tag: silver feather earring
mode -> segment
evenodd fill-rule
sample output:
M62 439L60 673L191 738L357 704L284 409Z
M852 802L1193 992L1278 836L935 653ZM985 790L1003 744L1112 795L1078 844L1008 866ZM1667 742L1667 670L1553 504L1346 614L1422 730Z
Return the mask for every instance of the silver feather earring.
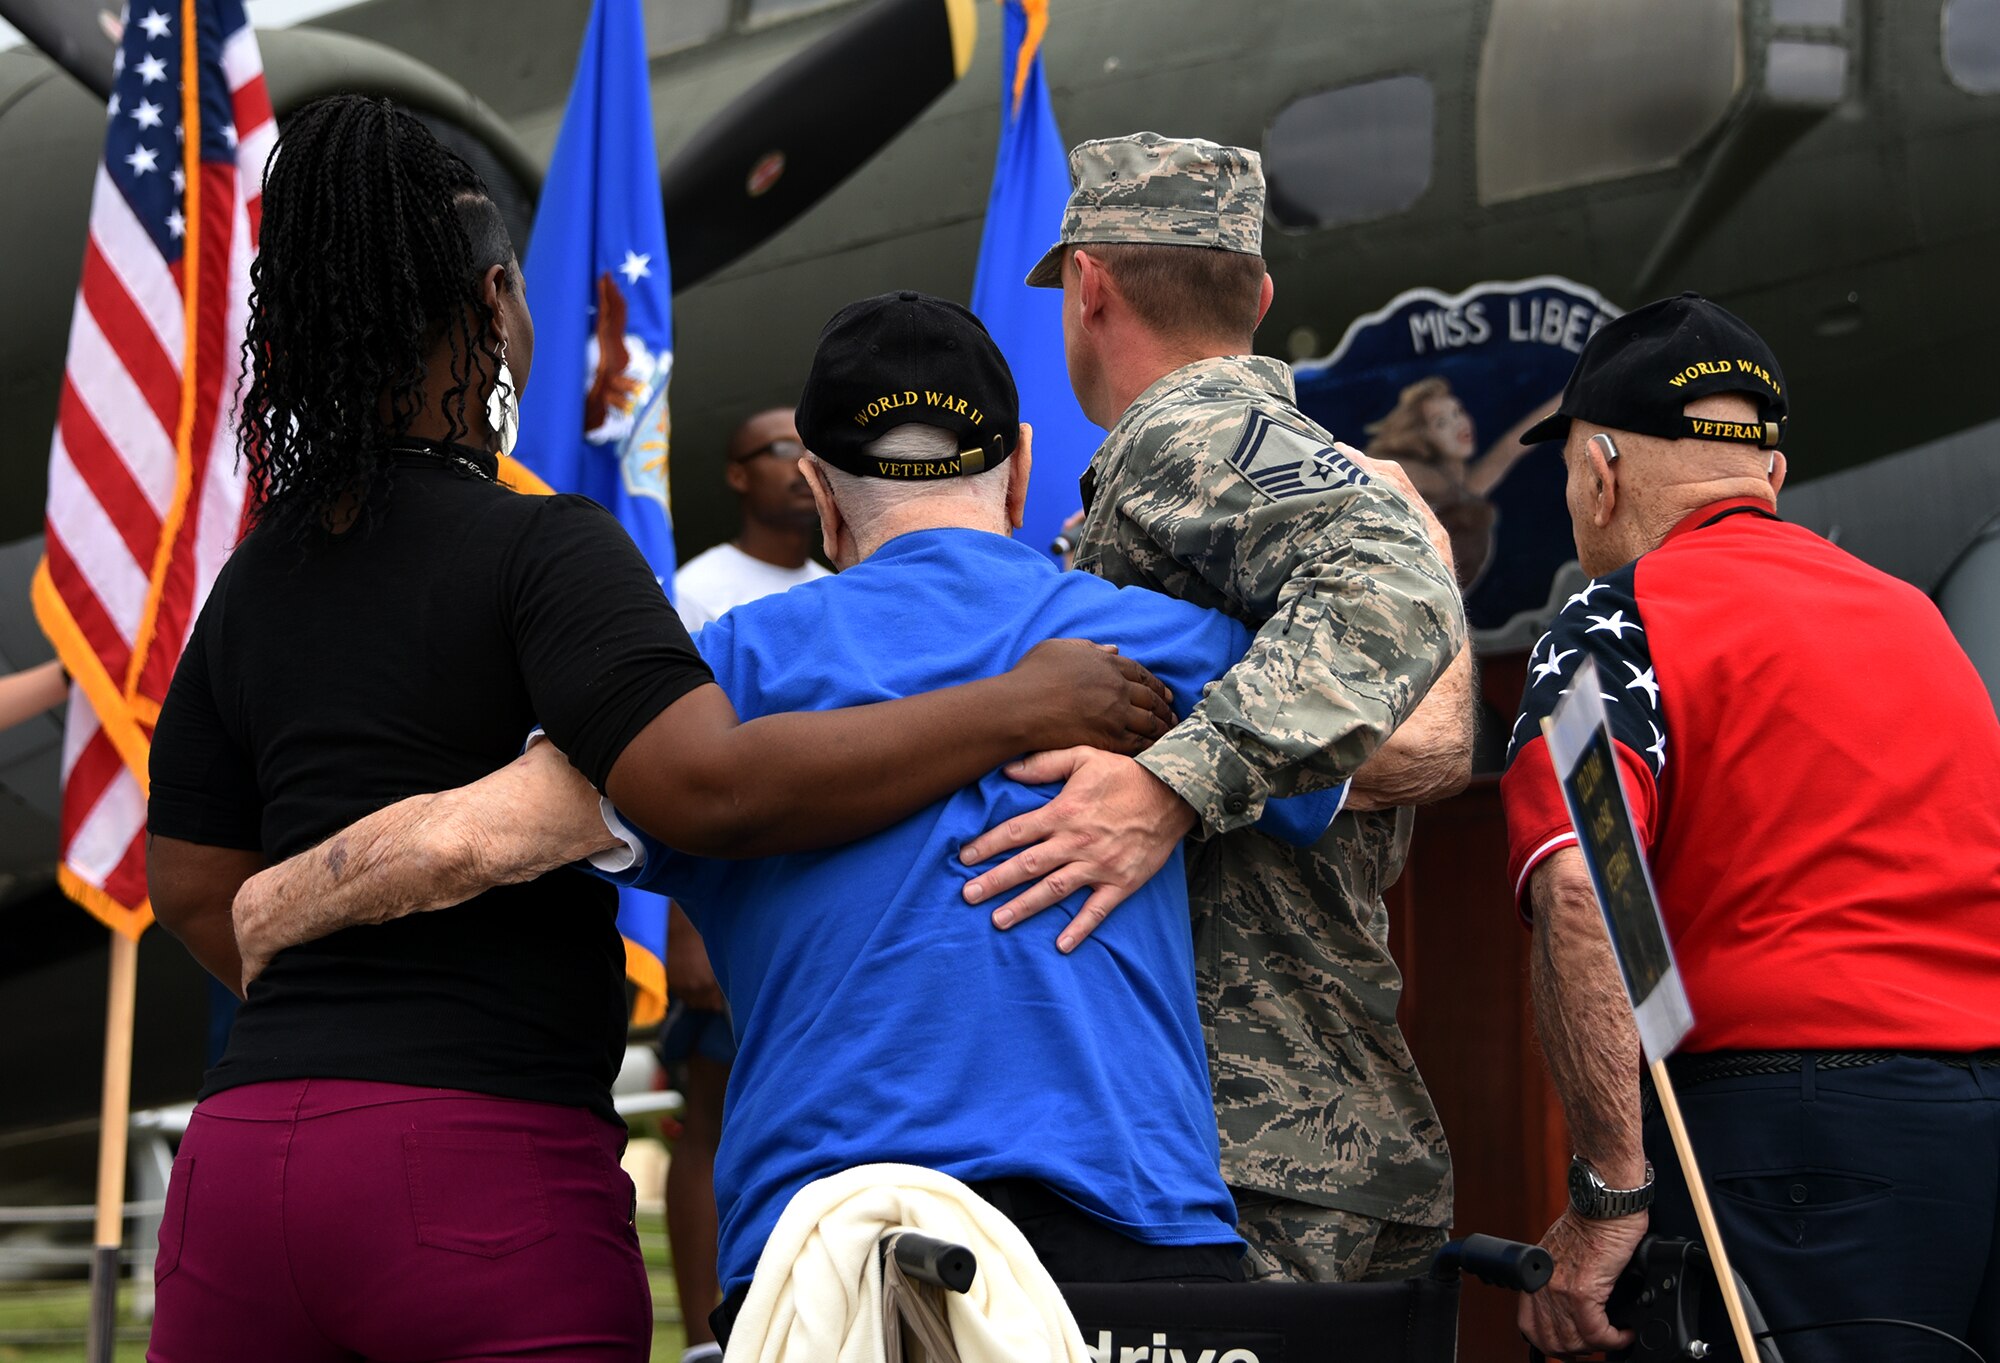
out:
M498 437L501 456L511 456L518 437L518 405L513 377L507 361L505 343L501 342L495 351L496 367L495 382L486 399L486 413L489 429Z

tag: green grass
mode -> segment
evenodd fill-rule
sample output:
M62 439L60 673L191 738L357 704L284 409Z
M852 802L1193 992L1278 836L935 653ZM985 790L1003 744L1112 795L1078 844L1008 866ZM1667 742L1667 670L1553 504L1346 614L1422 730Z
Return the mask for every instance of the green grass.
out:
M80 1282L0 1285L0 1341L41 1335L47 1343L0 1343L0 1363L83 1363L86 1357L85 1343L89 1300L88 1286ZM113 1353L117 1363L143 1363L146 1344L130 1314L131 1291L128 1285L119 1291L120 1338Z
M82 1282L51 1284L0 1284L0 1342L33 1334L49 1342L0 1343L0 1363L85 1363L89 1289ZM637 1222L652 1289L655 1319L652 1358L657 1363L678 1363L683 1339L675 1287L670 1270L662 1216L641 1211ZM142 1363L145 1354L144 1323L131 1319L129 1286L120 1290L120 1338L115 1349L115 1363Z

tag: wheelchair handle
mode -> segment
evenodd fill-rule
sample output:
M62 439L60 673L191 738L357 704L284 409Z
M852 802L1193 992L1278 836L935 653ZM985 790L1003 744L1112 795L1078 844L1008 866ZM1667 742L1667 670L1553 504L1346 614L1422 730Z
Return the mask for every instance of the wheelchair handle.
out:
M1553 1272L1553 1259L1542 1247L1475 1233L1463 1239L1448 1242L1434 1257L1429 1276L1438 1281L1456 1281L1462 1272L1467 1272L1495 1287L1527 1293L1537 1292L1548 1282Z
M905 1231L885 1236L881 1244L882 1253L893 1255L904 1276L913 1280L961 1294L970 1288L977 1271L976 1257L969 1248L911 1231Z

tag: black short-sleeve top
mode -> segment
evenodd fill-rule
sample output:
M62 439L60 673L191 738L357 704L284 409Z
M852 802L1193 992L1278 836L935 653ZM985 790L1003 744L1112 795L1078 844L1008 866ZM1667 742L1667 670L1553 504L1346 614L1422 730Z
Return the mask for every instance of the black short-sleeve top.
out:
M600 789L625 745L668 705L712 679L643 557L611 515L585 497L522 497L432 456L397 456L388 500L360 529L310 548L253 530L223 568L195 626L159 718L151 754L150 832L191 842L257 850L276 862L405 797L464 786L510 762L538 723ZM490 891L459 907L341 931L280 953L253 986L202 1096L249 1083L316 1076L442 1087L612 1111L608 1092L624 1046L623 961L612 888L570 869Z

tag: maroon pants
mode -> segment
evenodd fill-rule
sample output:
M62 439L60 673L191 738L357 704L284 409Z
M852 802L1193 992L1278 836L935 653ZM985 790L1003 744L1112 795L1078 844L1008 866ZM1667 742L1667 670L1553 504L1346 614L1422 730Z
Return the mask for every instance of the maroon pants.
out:
M632 1218L634 1189L617 1164L625 1133L586 1110L454 1091L342 1080L297 1080L245 1086L215 1095L198 1106L175 1161L159 1243L156 1316L148 1356L152 1363L314 1363L319 1360L421 1363L499 1359L646 1360L651 1346L650 1291Z

